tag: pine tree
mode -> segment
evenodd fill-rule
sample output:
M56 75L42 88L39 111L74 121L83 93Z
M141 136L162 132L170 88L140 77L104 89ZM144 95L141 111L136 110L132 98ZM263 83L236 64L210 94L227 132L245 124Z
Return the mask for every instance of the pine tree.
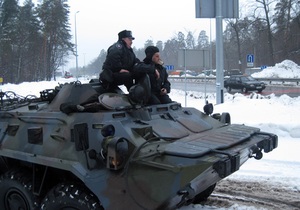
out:
M2 76L5 82L15 82L17 71L14 64L14 57L17 50L17 46L15 45L16 39L16 26L17 18L19 11L18 3L17 0L3 0L1 5L0 26L0 67Z
M68 21L69 7L66 0L44 0L42 4L38 8L38 15L40 19L41 23L41 29L43 38L42 51L41 49L42 54L43 66L41 67L42 71L42 74L46 80L51 80L51 78L55 73L59 66L63 65L64 57L68 55L69 52L73 50L74 45L70 41L71 37L70 32L70 27Z

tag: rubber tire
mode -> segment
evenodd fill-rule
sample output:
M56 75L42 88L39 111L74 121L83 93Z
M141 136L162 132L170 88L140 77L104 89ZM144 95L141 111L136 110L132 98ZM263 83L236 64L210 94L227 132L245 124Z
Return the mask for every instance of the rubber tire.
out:
M243 87L242 90L243 93L247 93L248 92L247 88Z
M83 187L79 185L70 184L63 184L63 183L57 185L48 192L41 205L41 210L104 210L94 195L90 193L87 193L87 190Z
M193 204L197 204L203 201L206 201L209 196L211 195L214 190L216 186L216 184L214 184L212 185L205 190L195 196L193 200Z
M0 209L15 210L20 210L18 209L27 210L31 210L38 209L38 201L36 196L32 192L32 180L30 174L17 169L11 170L3 174L0 179Z

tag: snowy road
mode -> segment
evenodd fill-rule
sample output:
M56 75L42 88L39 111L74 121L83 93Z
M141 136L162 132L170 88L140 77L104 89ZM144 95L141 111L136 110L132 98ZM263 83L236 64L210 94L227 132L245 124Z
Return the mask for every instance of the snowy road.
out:
M292 138L286 137L279 139L279 146L273 152L264 155L264 157L260 160L250 159L236 172L218 183L213 193L208 199L207 201L200 204L192 204L188 206L179 208L182 210L191 210L200 209L208 210L212 209L225 210L257 210L255 209L278 210L286 209L291 210L300 210L300 166L298 148L300 148L300 142L298 138Z
M289 210L295 209L295 210L300 208L299 193L295 190L279 185L277 186L254 181L253 182L245 181L241 181L235 180L228 179L220 181L214 192L205 204L206 205L216 206L224 208L228 208L234 206L249 206L254 207L257 209L263 208L265 209L274 210L291 209Z

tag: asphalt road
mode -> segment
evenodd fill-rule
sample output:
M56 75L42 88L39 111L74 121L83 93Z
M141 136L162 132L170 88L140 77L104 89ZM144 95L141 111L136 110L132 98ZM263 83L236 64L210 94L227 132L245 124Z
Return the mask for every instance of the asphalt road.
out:
M207 82L206 84L204 83L186 83L186 84L183 82L171 81L171 88L173 89L177 89L189 91L197 91L209 93L215 93L216 91L216 85L213 83ZM296 86L296 85L291 86L279 85L267 85L266 89L262 91L263 92L259 94L265 95L269 95L273 93L277 96L279 96L285 94L291 97L296 97L300 96L300 85ZM233 90L229 93L233 94L239 92L241 93L241 90ZM224 93L228 92L227 91L224 87Z

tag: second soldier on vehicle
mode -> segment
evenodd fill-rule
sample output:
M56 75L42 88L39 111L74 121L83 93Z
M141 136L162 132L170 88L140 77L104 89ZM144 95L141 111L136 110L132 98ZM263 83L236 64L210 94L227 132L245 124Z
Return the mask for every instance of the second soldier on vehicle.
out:
M135 73L137 77L141 77L145 74L148 74L150 79L151 87L151 95L149 99L148 104L164 104L171 103L172 101L169 96L168 93L170 93L171 85L171 84L168 80L168 74L165 67L164 68L163 63L160 57L159 49L157 47L153 46L148 46L145 50L146 57L144 58L143 62L141 62L137 63L134 67L134 73Z

